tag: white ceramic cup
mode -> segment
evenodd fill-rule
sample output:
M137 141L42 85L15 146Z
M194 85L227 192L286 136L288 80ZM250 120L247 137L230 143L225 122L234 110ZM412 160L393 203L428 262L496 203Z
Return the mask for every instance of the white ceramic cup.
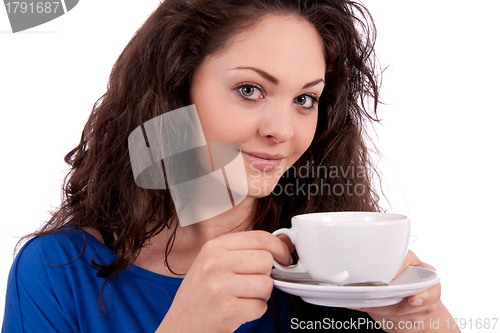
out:
M308 273L312 278L328 280L341 285L352 283L374 281L388 283L395 277L402 265L408 250L410 235L410 219L403 215L387 213L363 212L328 212L299 215L292 218L292 227L288 229L278 229L273 235L286 234L295 246L299 259L295 265L286 267L274 262L275 268L282 271L292 273Z

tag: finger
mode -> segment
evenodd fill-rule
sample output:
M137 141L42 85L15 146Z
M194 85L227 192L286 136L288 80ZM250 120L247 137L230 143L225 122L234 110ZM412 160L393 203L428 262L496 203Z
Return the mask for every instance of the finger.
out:
M258 319L264 315L267 310L267 302L261 299L247 298L240 298L236 301L240 304L237 304L239 309L244 311L244 315L243 320L245 322L240 323L240 325L246 322L252 321Z
M356 310L366 312L372 315L378 315L383 317L398 316L402 316L414 314L426 311L426 308L436 305L440 299L441 288L439 283L438 285L433 286L425 291L416 295L403 299L400 303L383 307L362 308L354 309Z
M219 237L214 240L216 245L220 243L226 250L253 250L251 249L265 250L269 251L278 262L287 265L290 263L290 253L286 244L275 236L268 232L262 231L250 231L246 232L227 234Z
M435 285L423 292L412 296L408 298L408 303L414 307L421 307L430 306L436 303L440 300L441 294L441 283Z
M277 236L277 238L278 238L286 244L290 253L291 253L295 250L295 246L291 241L289 237L286 235L282 234Z
M228 251L226 255L228 260L232 263L231 270L236 273L241 274L262 274L269 275L272 269L273 265L273 257L271 253L265 250L241 250L239 251Z
M228 287L228 292L239 298L249 298L260 299L266 301L270 298L274 285L273 280L267 275L241 274L236 274L231 283Z

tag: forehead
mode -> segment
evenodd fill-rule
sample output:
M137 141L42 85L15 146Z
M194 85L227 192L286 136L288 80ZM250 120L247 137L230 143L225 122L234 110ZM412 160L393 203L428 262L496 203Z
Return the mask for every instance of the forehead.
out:
M217 60L228 67L242 65L263 67L271 71L289 71L293 68L304 73L311 73L315 78L319 75L324 75L326 68L323 49L323 41L312 24L304 19L295 15L269 14L258 20L255 24L232 37L223 49L211 56L206 60Z

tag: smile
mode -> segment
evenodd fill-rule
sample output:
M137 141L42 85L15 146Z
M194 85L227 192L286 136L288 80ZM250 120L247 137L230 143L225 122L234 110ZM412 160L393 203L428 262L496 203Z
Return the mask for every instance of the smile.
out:
M281 162L284 157L283 155L270 155L262 153L249 153L241 151L245 159L251 163L251 165L258 169L265 170L272 170L276 168Z

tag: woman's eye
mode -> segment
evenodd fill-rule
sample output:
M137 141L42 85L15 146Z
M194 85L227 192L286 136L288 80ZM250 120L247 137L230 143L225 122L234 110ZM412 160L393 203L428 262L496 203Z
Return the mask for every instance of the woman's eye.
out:
M238 88L239 93L243 98L253 100L262 99L263 97L262 91L257 87L249 85L243 85Z
M302 95L300 96L299 96L294 99L294 102L304 108L308 109L313 107L317 101L317 99L312 96L306 95Z

